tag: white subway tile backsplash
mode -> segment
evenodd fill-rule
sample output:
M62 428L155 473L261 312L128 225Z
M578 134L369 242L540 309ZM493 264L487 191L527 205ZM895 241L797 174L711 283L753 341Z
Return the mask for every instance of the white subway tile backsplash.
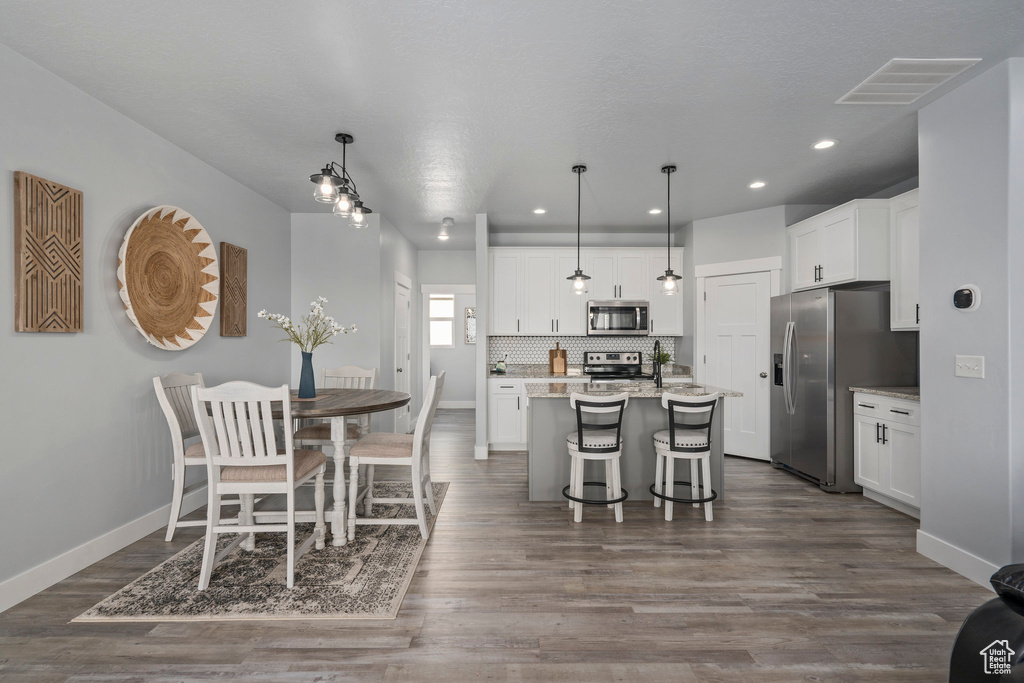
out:
M675 357L674 337L653 336L616 338L612 337L565 337L543 336L489 336L488 341L489 362L493 363L503 359L508 354L507 362L511 364L529 364L548 363L548 352L558 341L562 348L567 350L567 363L572 364L582 364L584 351L639 351L643 353L645 363L649 361L656 340L661 341L661 349Z

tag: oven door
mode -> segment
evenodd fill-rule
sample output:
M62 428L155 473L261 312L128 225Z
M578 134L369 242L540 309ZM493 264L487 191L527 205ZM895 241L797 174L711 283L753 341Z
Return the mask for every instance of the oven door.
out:
M648 335L648 301L629 301L597 302L591 301L588 307L588 336L629 336Z

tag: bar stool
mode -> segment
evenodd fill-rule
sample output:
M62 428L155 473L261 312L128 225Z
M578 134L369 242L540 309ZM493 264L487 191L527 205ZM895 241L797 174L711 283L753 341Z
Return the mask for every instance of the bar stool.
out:
M614 509L617 524L623 521L622 502L627 499L629 493L621 489L621 475L619 463L622 444L621 433L622 417L628 401L628 394L624 393L603 397L572 393L570 397L570 405L576 412L577 429L566 437L568 451L571 458L570 484L563 488L562 495L570 501L569 506L574 512L574 522L581 523L583 505L605 505ZM584 481L585 463L589 460L605 462L605 482ZM584 486L603 486L606 490L606 499L600 500L583 498ZM601 416L593 422L584 422L584 414Z
M665 520L672 521L674 502L691 503L694 508L704 504L706 521L713 521L712 502L718 495L711 487L710 464L712 419L718 399L718 393L701 396L674 394L665 392L662 397L662 404L669 412L669 429L656 432L653 436L656 459L656 478L649 490L655 497L654 506L658 507L665 500ZM675 459L689 460L691 481L674 481ZM690 498L674 497L674 484L690 485ZM698 463L701 471L701 483L698 483Z

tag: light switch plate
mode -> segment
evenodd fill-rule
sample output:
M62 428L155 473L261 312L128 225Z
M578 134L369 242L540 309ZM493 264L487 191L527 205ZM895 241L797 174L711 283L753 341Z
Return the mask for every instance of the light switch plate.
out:
M984 356L956 355L955 376L970 378L984 378Z

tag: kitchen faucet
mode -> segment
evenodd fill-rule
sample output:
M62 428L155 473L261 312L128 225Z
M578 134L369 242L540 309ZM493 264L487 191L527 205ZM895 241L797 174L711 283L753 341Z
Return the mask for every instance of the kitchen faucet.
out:
M662 374L662 366L660 358L660 340L655 340L653 354L653 370L656 387L661 388L663 387Z

